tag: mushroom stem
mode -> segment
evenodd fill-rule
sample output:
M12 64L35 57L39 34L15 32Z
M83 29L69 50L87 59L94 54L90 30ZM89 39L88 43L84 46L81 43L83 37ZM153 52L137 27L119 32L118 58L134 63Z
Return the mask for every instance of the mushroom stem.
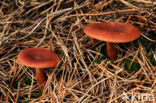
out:
M114 43L106 42L107 50L107 56L112 60L116 60L117 58L117 50Z
M43 85L43 82L44 84L46 80L44 71L41 69L36 68L36 75L37 81L39 85Z

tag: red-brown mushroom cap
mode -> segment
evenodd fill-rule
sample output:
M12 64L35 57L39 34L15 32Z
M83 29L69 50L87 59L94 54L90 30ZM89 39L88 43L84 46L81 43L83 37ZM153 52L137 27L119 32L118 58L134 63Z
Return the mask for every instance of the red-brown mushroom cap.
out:
M57 65L60 60L60 58L54 53L48 50L40 48L28 48L30 49L25 49L20 52L17 57L18 61L22 64L29 67L38 68L44 68L53 67Z
M140 31L134 26L133 25L119 22L103 22L105 23L101 23L89 24L84 30L85 34L93 38L104 41L108 42L119 43L123 43L132 41L136 39L140 36Z

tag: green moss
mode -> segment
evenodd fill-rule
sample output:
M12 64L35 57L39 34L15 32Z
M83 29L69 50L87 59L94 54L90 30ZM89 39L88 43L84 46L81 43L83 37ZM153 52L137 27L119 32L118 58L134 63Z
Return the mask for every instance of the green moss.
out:
M104 56L100 58L95 61L97 64L101 64L101 63L105 58L106 60L106 56Z
M31 85L32 81L31 79L27 78L25 82L27 86L28 85Z
M26 100L28 101L24 101L23 103L29 103L33 100Z
M126 59L125 62L125 67L128 72L133 73L131 72L136 72L141 68L140 64L134 61L129 60L131 59Z
M152 65L156 66L156 61L154 57L154 54L150 54L148 55L147 56L147 57L150 61Z

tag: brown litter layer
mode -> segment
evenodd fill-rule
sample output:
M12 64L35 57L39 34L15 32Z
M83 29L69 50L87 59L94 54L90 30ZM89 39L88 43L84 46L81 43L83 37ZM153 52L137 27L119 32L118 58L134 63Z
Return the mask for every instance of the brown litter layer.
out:
M124 96L123 92L127 94L129 98L132 93L136 94L136 98L139 99L139 96L146 94L150 94L155 96L156 74L156 67L153 62L154 62L156 54L155 40L156 20L156 14L155 1L151 0L134 0L130 1L126 0L52 0L15 0L11 1L5 0L1 0L0 3L0 82L0 102L9 102L13 103L22 102L31 102L29 103L38 102L64 103L85 102L119 102L124 103L128 102L126 99L122 98ZM107 21L125 22L137 26L143 36L140 37L137 43L131 43L117 47L120 51L118 60L112 62L105 57L100 63L96 61L106 56L100 52L105 47L105 43L89 38L84 34L83 30L86 25L93 23L105 22ZM45 48L58 54L61 59L59 66L56 67L49 70L45 70L48 80L42 93L40 91L36 81L34 70L21 65L17 60L17 54L22 50L28 48ZM140 69L135 72L129 72L125 68L125 59L136 62L140 65ZM149 42L141 43L142 39ZM154 59L148 59L152 57L154 57ZM150 102L149 98L146 102Z

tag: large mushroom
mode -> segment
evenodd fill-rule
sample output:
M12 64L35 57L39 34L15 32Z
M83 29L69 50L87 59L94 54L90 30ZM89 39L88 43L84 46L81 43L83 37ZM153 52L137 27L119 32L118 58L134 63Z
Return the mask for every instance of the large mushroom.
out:
M140 36L140 31L134 26L133 25L120 22L102 22L104 23L99 23L89 24L89 25L85 27L84 31L86 34L87 35L91 37L99 40L106 41L107 51L107 56L112 60L116 60L117 56L117 51L114 43L124 43L132 41L136 39Z
M60 58L54 53L48 50L41 48L28 48L30 49L25 49L21 51L20 52L17 57L18 61L22 64L29 67L36 68L36 75L37 81L39 85L43 85L43 82L44 84L46 80L44 70L43 72L42 68L47 68L56 66L60 60Z

